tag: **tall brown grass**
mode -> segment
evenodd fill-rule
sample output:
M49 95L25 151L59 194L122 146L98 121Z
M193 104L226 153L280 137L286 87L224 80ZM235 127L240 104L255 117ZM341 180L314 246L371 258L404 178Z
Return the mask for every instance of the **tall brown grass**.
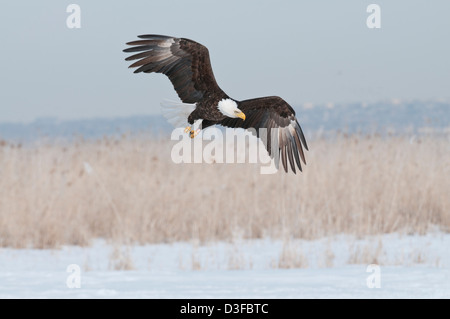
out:
M310 150L307 154L308 164L302 173L295 175L282 172L272 175L260 175L258 164L174 164L169 157L173 141L140 136L126 136L116 139L110 138L94 141L79 140L71 143L40 141L31 146L21 146L2 141L0 148L0 246L49 248L64 244L87 245L92 239L100 237L123 243L145 243L168 242L196 239L201 241L230 240L237 232L244 238L259 238L267 236L278 238L292 237L310 239L343 233L361 236L392 232L425 233L433 226L447 232L450 228L450 145L448 138L426 137L413 140L405 137L349 136L339 135L332 139L316 139L310 141Z

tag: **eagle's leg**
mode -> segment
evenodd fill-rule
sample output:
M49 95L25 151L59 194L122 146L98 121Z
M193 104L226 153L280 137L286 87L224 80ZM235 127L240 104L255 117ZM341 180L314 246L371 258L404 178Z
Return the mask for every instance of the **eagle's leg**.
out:
M193 130L191 126L187 126L184 131L185 133L189 133L190 138L193 138L198 135L198 134L200 130L201 129Z
M197 136L200 131L200 129L196 129L198 130L193 131L195 130L191 130L190 133L190 138L193 138Z
M197 136L201 130L201 124L203 120L204 119L198 119L193 123L193 127L188 127L185 130L186 133L188 129L189 128L189 134L190 138L193 138Z

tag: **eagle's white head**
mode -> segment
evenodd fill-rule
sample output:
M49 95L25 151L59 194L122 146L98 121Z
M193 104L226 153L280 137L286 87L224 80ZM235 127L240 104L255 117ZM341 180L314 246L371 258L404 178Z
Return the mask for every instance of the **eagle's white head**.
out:
M224 115L231 118L240 118L244 120L245 120L245 115L239 108L238 110L237 104L234 100L230 99L221 99L223 100L219 101L218 106L217 106L220 112Z

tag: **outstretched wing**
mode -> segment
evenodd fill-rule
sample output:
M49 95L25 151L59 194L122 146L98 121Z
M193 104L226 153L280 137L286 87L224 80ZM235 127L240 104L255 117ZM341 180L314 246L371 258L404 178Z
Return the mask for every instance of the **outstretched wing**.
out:
M302 169L300 159L306 164L304 153L302 146L308 151L308 147L303 132L295 116L295 112L289 104L279 97L274 96L252 99L239 102L238 107L246 116L246 121L239 118L227 118L219 123L224 126L236 128L240 127L246 129L254 128L256 131L250 130L262 140L269 154L274 160L278 169L280 157L285 171L288 171L287 161L289 160L290 166L293 172L296 173L294 160L301 172Z
M133 46L122 51L129 53L132 52L140 52L124 59L127 61L138 60L129 66L131 68L139 67L133 73L138 73L142 72L147 73L161 73L168 76L181 100L185 103L195 103L204 97L205 92L222 91L217 84L212 69L208 49L202 45L194 41L183 38L177 38L160 35L139 35L140 40L129 42L127 44Z

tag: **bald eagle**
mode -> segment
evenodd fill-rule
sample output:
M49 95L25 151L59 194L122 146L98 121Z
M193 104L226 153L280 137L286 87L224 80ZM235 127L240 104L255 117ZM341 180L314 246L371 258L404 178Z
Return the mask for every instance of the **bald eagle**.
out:
M215 79L211 65L208 49L204 46L192 40L161 35L140 35L138 40L126 43L132 47L122 50L127 53L136 53L124 59L127 61L138 60L128 67L137 68L133 73L162 73L169 78L182 102L178 107L181 113L184 106L191 106L190 112L185 112L184 119L188 125L185 130L193 139L201 130L213 125L221 125L225 127L248 129L262 140L278 170L280 158L286 172L288 172L288 161L293 172L296 172L294 161L302 171L301 161L306 164L304 153L302 146L308 151L308 147L303 132L295 116L295 112L289 104L278 96L263 97L240 101L231 98L219 87Z

